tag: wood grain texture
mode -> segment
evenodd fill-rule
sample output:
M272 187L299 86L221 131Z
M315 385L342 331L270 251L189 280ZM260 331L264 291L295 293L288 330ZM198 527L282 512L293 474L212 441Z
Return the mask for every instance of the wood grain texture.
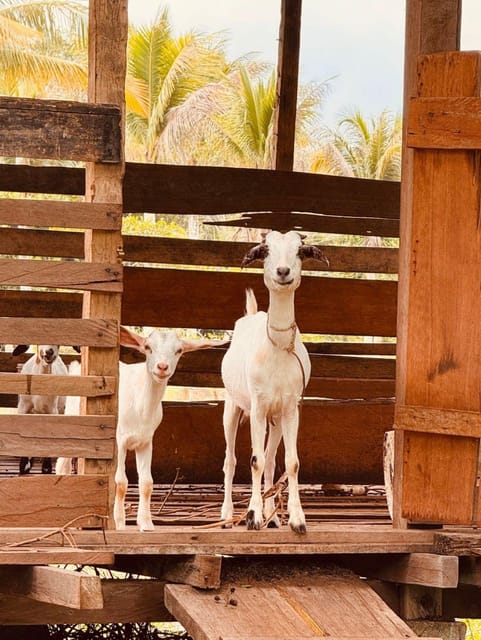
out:
M448 435L465 436L475 438L481 438L481 413L473 411L466 411L443 409L435 409L427 407L411 407L398 405L395 410L395 415L394 428L411 431L443 434Z
M98 527L103 523L97 518L91 518L92 514L99 516L106 516L108 512L108 478L104 476L67 476L41 475L43 476L9 478L0 480L0 527L11 526L13 522L19 527L44 526L54 526L62 527L75 518L83 516L91 516L79 521L78 526L86 525L93 519Z
M115 377L87 376L56 376L51 374L29 375L18 373L6 373L0 372L0 394L8 393L39 395L75 395L92 397L110 395L116 392L117 385L117 381Z
M112 459L114 453L116 417L104 415L100 416L90 415L86 416L40 415L0 415L0 455L30 456L88 456L106 459Z
M112 347L117 344L118 336L118 322L110 319L85 319L58 317L54 314L46 313L44 318L38 317L33 313L26 317L0 317L0 342L11 344L51 344L106 347ZM67 304L66 313L68 314L70 310Z
M114 553L110 551L100 550L92 550L63 546L46 548L17 546L19 547L3 548L0 551L0 565L11 565L16 567L25 566L59 564L69 564L102 565L109 566L114 564ZM29 599L29 607L35 607L34 603ZM0 600L0 609L4 599L3 594ZM2 623L7 623L2 616Z
M98 105L75 102L3 97L0 100L0 115L4 132L9 135L3 136L0 145L0 155L67 160L75 160L101 162L120 162L120 111L116 106Z
M122 211L120 205L65 201L14 199L0 199L0 224L25 225L31 227L47 227L51 226L69 229L90 228L113 229L120 229L122 222Z

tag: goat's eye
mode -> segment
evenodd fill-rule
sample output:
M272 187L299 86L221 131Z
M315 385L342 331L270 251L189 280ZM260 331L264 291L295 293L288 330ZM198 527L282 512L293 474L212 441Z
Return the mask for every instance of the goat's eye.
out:
M152 348L147 344L145 344L144 347L145 351L150 353L152 352Z
M180 348L176 350L175 355L181 355L182 353L182 348Z

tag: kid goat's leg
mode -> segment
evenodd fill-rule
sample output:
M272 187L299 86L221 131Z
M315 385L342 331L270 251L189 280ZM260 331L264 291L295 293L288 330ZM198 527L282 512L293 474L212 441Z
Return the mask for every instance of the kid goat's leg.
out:
M152 452L153 448L152 441L140 448L136 449L135 453L139 484L139 502L137 519L137 523L141 531L150 531L154 529L151 513L151 498L153 487L153 480L151 472Z
M117 441L117 465L115 477L116 488L114 506L114 518L116 529L125 529L126 522L125 513L125 500L128 484L127 476L125 471L126 449L124 445Z
M229 521L233 516L232 486L236 466L235 445L237 432L241 414L240 408L235 405L227 392L226 393L223 416L224 435L226 444L224 466L223 465L224 479L224 499L221 511L221 519Z

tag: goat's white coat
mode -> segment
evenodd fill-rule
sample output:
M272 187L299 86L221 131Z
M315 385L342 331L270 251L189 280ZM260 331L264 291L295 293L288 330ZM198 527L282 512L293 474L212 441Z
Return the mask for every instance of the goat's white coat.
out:
M70 475L72 472L72 458L60 457L56 459L55 470L55 475ZM67 396L65 402L65 415L80 415L80 396ZM77 360L73 360L68 366L68 375L79 376L81 375L81 363Z
M299 254L302 243L301 235L293 231L283 234L273 231L265 236L264 281L269 291L269 306L268 313L258 311L253 291L247 290L246 310L247 314L236 322L230 346L222 362L222 376L226 392L223 423L226 442L224 469L225 494L221 515L223 520L230 521L233 515L232 484L236 464L235 441L241 415L250 416L252 453L251 461L252 479L252 494L248 509L247 528L259 530L263 521L263 508L261 486L263 473L265 489L273 486L276 450L283 437L285 450L285 465L289 486L288 508L290 528L299 533L305 533L305 518L300 501L298 485L298 469L297 440L299 417L298 406L310 377L311 368L309 356L295 324L294 294L300 283L302 260ZM274 511L274 499L265 500L264 515L268 519ZM266 431L269 424L267 447L264 452ZM277 527L280 521L275 516L272 521Z
M140 531L154 530L151 514L150 502L153 485L151 470L153 436L163 417L162 399L168 382L175 370L182 353L223 345L226 341L214 340L199 340L191 341L181 339L175 331L153 331L146 339L121 327L121 344L135 348L146 355L146 362L131 364L120 363L119 378L119 399L118 422L116 435L117 445L117 468L115 476L116 490L114 509L114 517L117 529L125 528L125 496L129 485L125 469L126 454L128 450L135 450L139 487L139 502L137 520Z

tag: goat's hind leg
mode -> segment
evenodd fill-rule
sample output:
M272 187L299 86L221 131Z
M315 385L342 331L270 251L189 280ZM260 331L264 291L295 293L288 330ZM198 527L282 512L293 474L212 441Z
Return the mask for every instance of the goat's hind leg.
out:
M125 498L128 486L128 479L125 471L126 449L123 445L117 442L117 446L118 450L117 455L117 466L115 476L115 482L116 486L114 506L113 512L116 529L125 529L126 525L125 504Z
M232 491L233 479L236 466L235 445L237 432L242 413L240 408L235 405L230 395L226 392L223 416L223 423L226 446L224 463L223 467L224 477L224 499L221 510L221 519L225 522L224 527L232 526L233 510Z
M264 488L265 493L274 486L275 467L276 463L276 453L282 437L281 427L272 420L269 425L269 432L265 455ZM267 522L267 526L272 528L281 526L280 520L278 516L275 512L276 509L274 495L264 499L264 516Z

